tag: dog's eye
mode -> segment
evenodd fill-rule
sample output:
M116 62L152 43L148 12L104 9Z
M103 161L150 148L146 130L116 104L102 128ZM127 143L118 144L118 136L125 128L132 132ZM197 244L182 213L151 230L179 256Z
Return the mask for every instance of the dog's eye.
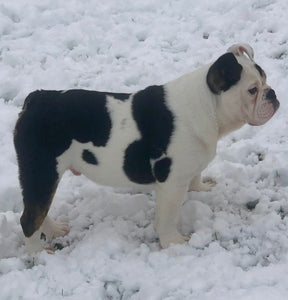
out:
M259 88L256 87L252 88L248 90L251 95L255 95L258 91L258 89Z

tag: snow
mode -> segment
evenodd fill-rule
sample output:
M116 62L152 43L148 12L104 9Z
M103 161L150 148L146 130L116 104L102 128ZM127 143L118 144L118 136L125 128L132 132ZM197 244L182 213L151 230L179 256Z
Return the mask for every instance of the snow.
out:
M78 1L42 0L0 0L0 299L93 299L145 299L258 300L287 299L288 285L288 164L288 104L285 100L288 70L288 5L287 0L198 0ZM133 92L152 84L164 83L215 59L233 44L240 42L250 43L254 49L256 62L267 72L268 81L275 90L281 103L280 111L266 125L259 127L246 126L219 141L216 157L205 172L205 176L214 178L218 182L211 192L190 192L183 206L180 227L184 234L193 232L188 245L174 245L165 250L160 249L158 239L153 227L155 196L153 192L128 191L99 186L83 177L76 177L67 171L60 184L49 214L55 219L70 222L71 230L68 236L54 240L53 245L57 250L53 256L43 252L33 258L25 252L24 239L19 222L22 209L22 200L18 180L17 166L12 137L15 123L26 95L36 89L58 89L81 88L118 92Z

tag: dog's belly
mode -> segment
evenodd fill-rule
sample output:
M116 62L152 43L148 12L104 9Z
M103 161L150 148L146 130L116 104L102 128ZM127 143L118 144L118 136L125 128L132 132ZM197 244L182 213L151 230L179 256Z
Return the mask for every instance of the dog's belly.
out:
M75 140L73 140L70 147L61 155L57 159L57 170L60 177L68 168L76 175L82 174L91 180L102 185L117 187L136 187L143 186L130 180L125 173L123 168L125 147L128 147L124 140L118 139L117 146L113 146L113 140L110 140L111 144L106 147L94 147L92 143L80 143Z

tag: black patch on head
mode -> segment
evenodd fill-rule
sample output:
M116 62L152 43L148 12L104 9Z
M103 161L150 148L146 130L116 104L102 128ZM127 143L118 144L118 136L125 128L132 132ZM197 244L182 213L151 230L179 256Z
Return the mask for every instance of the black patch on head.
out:
M141 135L140 140L136 140L128 146L125 152L124 165L123 167L126 174L131 181L142 184L147 184L155 182L155 178L151 169L151 159L155 159L159 158L166 153L174 128L173 117L172 113L165 104L165 94L163 86L151 86L135 94L132 103L132 112L133 116Z
M88 150L84 150L82 153L82 159L89 164L97 165L98 163L98 161L95 156L92 152Z
M266 75L263 69L257 64L254 65L257 70L259 73L261 77L265 78L266 76Z
M243 68L238 62L233 53L226 53L219 58L210 68L207 75L206 80L209 87L211 91L215 94L219 94L223 91L227 91L229 89L234 85L240 80L241 74Z
M154 171L155 179L156 177L157 181L162 182L166 181L167 178L170 172L170 167L172 162L170 158L166 157L156 162L153 169Z

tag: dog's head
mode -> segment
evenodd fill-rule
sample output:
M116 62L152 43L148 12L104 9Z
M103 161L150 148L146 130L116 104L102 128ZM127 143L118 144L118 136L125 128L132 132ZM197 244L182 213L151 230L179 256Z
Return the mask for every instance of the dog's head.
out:
M266 83L266 75L263 69L254 62L254 55L253 50L249 45L241 44L237 44L232 46L228 49L226 54L222 55L209 69L207 76L207 83L212 93L220 95L223 107L223 109L233 117L251 125L261 125L265 123L272 117L279 107L280 104L273 89Z

